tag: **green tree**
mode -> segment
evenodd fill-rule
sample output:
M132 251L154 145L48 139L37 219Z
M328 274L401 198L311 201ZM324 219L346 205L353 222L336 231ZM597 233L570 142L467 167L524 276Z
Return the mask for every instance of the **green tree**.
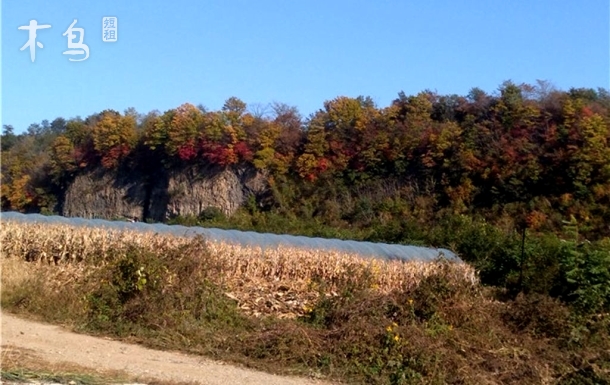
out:
M6 151L10 150L11 147L13 147L17 140L17 136L14 133L14 127L11 125L3 125L3 127L2 136L0 137L1 145L1 149L2 151Z

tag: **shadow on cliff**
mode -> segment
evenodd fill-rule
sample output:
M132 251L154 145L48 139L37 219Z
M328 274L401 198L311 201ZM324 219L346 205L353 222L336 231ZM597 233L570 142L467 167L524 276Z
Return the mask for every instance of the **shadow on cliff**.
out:
M123 200L130 206L135 206L139 207L141 212L139 216L130 218L128 213L123 213L124 216L137 221L162 222L166 220L166 214L169 202L169 173L164 167L152 167L141 170L137 170L125 167L119 170L115 176L113 183L113 187L118 191L124 191Z

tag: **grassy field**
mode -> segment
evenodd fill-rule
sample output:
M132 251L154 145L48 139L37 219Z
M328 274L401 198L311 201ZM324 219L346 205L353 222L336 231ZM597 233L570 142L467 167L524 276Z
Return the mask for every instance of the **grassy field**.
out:
M327 251L281 248L273 251L240 247L198 239L67 226L4 222L2 228L2 306L10 311L68 325L79 331L116 337L162 349L178 349L277 373L309 375L354 383L397 384L420 383L490 384L603 383L610 381L610 361L609 324L607 315L597 315L586 321L574 319L568 309L558 301L542 295L521 295L513 300L503 300L501 291L481 286L472 267L440 260L432 263L373 260Z

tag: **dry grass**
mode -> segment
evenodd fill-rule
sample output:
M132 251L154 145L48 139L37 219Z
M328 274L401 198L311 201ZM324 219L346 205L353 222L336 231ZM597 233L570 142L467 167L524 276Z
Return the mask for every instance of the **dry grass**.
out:
M423 279L438 271L439 262L406 261L385 261L332 251L285 247L274 248L246 247L230 244L205 241L206 248L200 257L212 259L207 264L217 266L220 272L215 283L225 288L227 296L237 301L239 306L245 313L256 316L273 314L281 318L293 318L307 313L321 293L332 296L337 295L340 288L368 286L373 291L384 294L396 289L407 290L416 286ZM80 227L57 224L36 224L8 221L3 223L0 233L2 241L1 250L4 258L54 265L57 270L54 274L58 285L66 284L91 270L91 266L102 266L111 259L126 253L129 245L136 245L140 248L161 255L182 246L187 246L193 242L193 238L101 228ZM451 272L456 281L467 281L475 285L477 280L474 270L466 264L452 263ZM5 278L7 283L16 282L25 277Z
M98 385L127 383L131 385L143 384L154 385L195 385L195 382L179 382L146 378L135 378L122 371L102 370L95 369L67 362L60 362L52 363L42 358L31 350L8 345L3 345L0 351L0 361L2 369L2 383L40 383L40 381L67 384Z
M39 381L68 383L70 381L83 384L106 384L113 383L128 382L129 377L125 372L109 371L100 371L70 363L63 362L53 363L46 361L37 355L35 351L12 346L3 345L1 351L0 355L2 366L2 377L3 381L23 382L28 381Z

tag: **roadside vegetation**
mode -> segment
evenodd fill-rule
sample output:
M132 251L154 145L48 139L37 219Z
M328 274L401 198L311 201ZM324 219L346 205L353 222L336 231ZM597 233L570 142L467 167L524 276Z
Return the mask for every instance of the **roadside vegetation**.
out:
M594 384L610 382L608 280L601 277L609 246L605 243L587 244L543 238L529 256L554 252L547 274L560 280L567 271L565 292L552 296L544 292L555 280L534 276L525 268L521 285L530 287L513 294L506 288L481 285L471 266L443 261L427 264L376 261L332 253L316 253L309 250L282 250L266 259L254 250L245 250L203 240L60 226L4 222L2 228L2 307L8 311L65 325L79 331L115 337L161 349L175 349L284 374L298 374L356 383L397 384L421 383ZM506 279L516 279L514 270Z

